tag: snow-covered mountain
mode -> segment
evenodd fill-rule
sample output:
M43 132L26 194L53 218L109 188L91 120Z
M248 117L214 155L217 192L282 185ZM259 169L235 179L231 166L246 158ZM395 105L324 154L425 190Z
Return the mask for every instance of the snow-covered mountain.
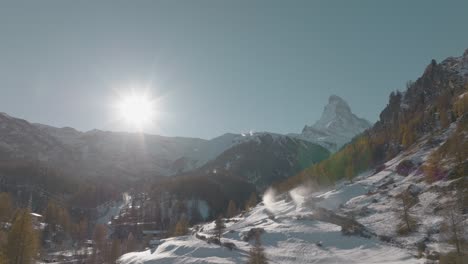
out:
M351 140L354 137L370 127L371 123L368 121L353 114L347 102L338 96L332 95L324 109L321 117L317 122L310 126L306 125L301 134L295 134L296 137L322 145L332 151L336 151Z

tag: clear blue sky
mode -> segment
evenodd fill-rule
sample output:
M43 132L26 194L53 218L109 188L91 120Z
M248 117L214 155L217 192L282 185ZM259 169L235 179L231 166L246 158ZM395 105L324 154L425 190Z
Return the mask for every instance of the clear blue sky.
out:
M284 133L300 131L305 124L310 124L318 119L330 94L336 94L347 100L356 114L374 122L386 104L390 91L404 88L406 81L417 79L432 58L439 60L449 56L460 56L468 46L468 1L249 1L42 1L0 1L0 111L35 122L87 130L95 128L109 130L124 130L120 123L113 120L110 106L117 91L133 85L151 88L153 94L160 96L161 119L145 132L174 136L188 136L210 138L226 132L265 131Z

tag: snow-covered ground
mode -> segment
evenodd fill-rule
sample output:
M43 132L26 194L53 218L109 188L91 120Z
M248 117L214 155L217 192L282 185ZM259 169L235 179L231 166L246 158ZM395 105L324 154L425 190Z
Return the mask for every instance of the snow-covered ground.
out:
M298 219L309 210L297 204L292 200L287 201L283 199L277 200L271 199L267 202L263 202L243 217L234 218L228 225L221 241L234 243L238 249L231 250L214 244L210 244L192 235L168 239L155 250L125 254L120 260L120 263L131 264L143 263L147 264L158 263L245 263L252 242L245 242L242 238L252 228L262 228L266 231L262 236L262 241L269 259L271 263L422 263L402 249L384 244L376 239L371 239L355 236L346 236L341 233L341 227L333 224L317 221ZM198 235L211 236L215 224L209 223L200 227Z
M287 194L277 195L272 191L267 191L262 202L249 212L232 219L226 219L226 229L220 242L234 243L237 249L231 250L197 238L201 236L213 236L214 223L208 223L195 228L192 235L166 239L158 248L141 252L128 253L120 258L120 264L192 263L245 263L253 243L244 241L244 236L253 228L263 228L264 232L261 239L270 263L425 263L426 258L416 258L418 251L417 245L423 242L427 247L424 256L433 251L446 251L448 246L441 239L438 231L443 218L438 209L443 201L453 196L442 190L454 181L441 181L430 184L425 181L420 171L415 170L405 177L396 173L396 167L402 160L410 160L415 164L422 164L431 152L439 146L430 146L424 140L408 151L387 162L384 170L377 173L366 172L356 178L353 183L341 182L331 189L313 193L310 188L300 187ZM340 226L308 217L318 211L318 208L324 208L359 222L373 235L367 238L355 235L343 235ZM417 230L405 236L398 236L396 231L399 221L397 212L402 209L397 195L409 189L419 201L411 208L411 213L417 216L418 224ZM441 136L441 140L445 139L449 132Z
M262 228L266 231L262 236L262 241L269 259L271 263L423 263L410 255L406 250L388 245L375 238L370 239L357 236L346 236L341 233L341 227L333 224L300 218L313 210L306 205L291 199L277 199L272 195L266 195L264 201L244 216L232 219L227 224L226 230L221 241L234 243L238 249L232 250L214 244L210 244L191 235L167 239L155 250L125 254L120 260L120 263L130 264L177 263L245 263L249 250L252 244L243 240L244 235L252 228ZM213 235L214 223L207 223L197 230L199 235L208 236ZM338 190L327 196L334 201L344 203L348 199L347 195L338 195ZM355 187L347 186L341 189L346 193ZM325 198L322 203L329 199Z

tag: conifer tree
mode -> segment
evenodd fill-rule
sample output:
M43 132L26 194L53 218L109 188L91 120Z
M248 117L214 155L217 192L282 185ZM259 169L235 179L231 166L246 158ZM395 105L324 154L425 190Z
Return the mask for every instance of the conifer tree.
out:
M215 233L216 237L220 240L225 228L225 225L221 215L215 221Z
M8 235L8 240L6 248L6 254L10 264L32 264L37 255L38 249L38 239L37 234L33 227L32 218L29 209L21 209L16 215L11 229Z
M254 246L250 249L249 256L249 258L247 264L267 264L268 262L266 256L264 252L264 249L261 244L260 234L258 231L255 235L255 242Z

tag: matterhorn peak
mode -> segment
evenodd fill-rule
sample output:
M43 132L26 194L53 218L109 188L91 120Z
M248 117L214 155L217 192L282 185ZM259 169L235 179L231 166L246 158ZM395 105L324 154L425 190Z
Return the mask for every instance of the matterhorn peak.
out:
M325 106L324 113L325 115L325 112L331 112L344 114L345 113L351 113L351 109L346 101L340 97L336 95L331 95L329 98L329 102L327 106Z
M346 101L340 97L336 95L331 95L329 98L329 104L334 104L332 103L341 104L348 105Z
M371 125L367 120L360 118L353 114L349 105L344 99L336 95L331 95L329 98L328 103L324 108L321 118L311 126L305 126L300 137L307 140L320 144L332 150L338 150L343 145L350 141L353 137L370 127Z

